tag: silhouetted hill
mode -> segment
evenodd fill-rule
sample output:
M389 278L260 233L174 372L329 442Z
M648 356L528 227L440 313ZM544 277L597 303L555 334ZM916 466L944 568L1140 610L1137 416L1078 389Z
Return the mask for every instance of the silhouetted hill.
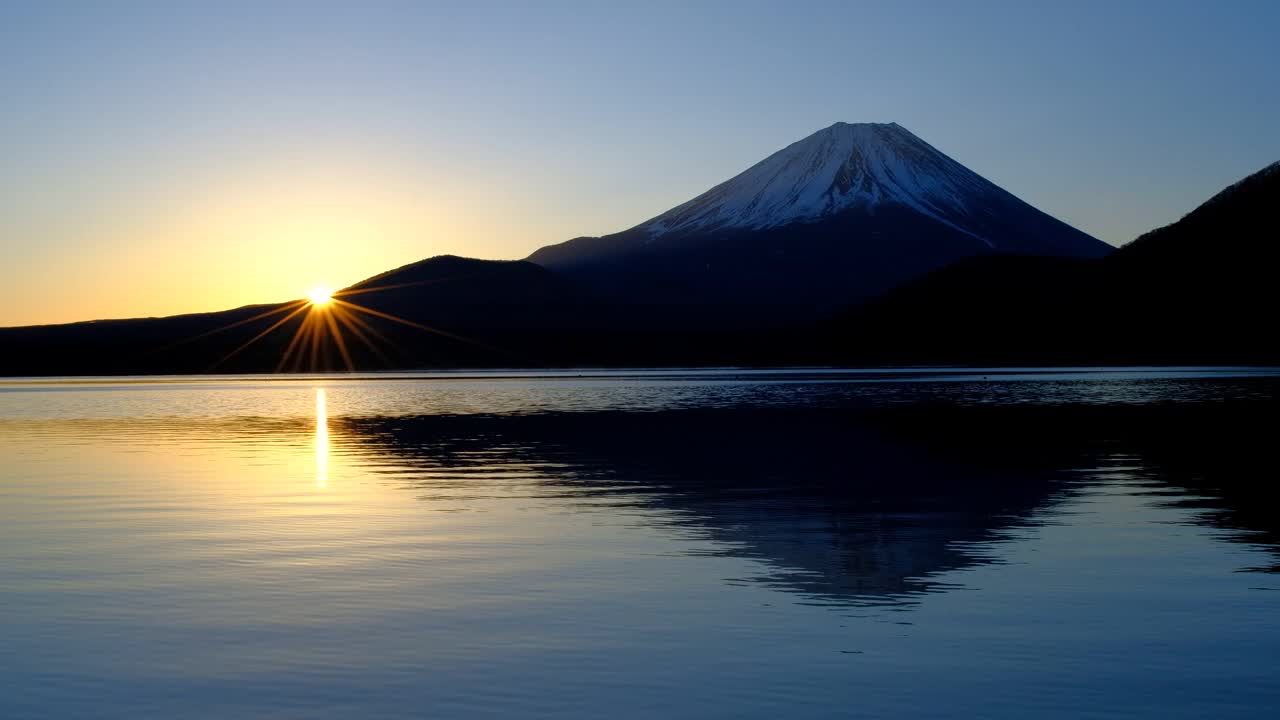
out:
M1116 255L1118 263L1133 264L1147 262L1160 263L1165 267L1175 264L1199 264L1207 259L1255 256L1265 252L1270 259L1277 257L1277 239L1280 235L1280 214L1277 210L1277 200L1280 196L1280 162L1276 162L1223 190L1175 223L1146 233L1124 247Z
M155 318L100 320L66 324L0 328L0 375L58 375L169 372L203 372L210 369L219 356L252 337L253 318L282 310L284 303L253 305L226 311ZM275 338L266 338L262 345L246 355L253 356L275 344Z
M121 373L269 372L275 370L343 369L348 366L336 337L340 335L353 367L368 369L460 365L538 364L547 335L584 325L586 302L553 273L531 263L519 261L485 261L443 256L400 267L337 292L331 310L315 310L303 301L246 307L229 311L158 318L103 321L0 329L0 373L11 375Z
M523 261L479 260L446 255L417 262L374 276L335 293L338 299L423 324L475 329L552 328L577 325L583 316L581 296L560 277L534 264Z
M486 261L444 255L397 268L336 292L332 304L320 309L300 300L212 313L0 329L0 375L60 375L365 370L455 367L529 367L575 365L626 365L792 363L808 338L808 327L764 333L754 329L654 325L627 308L606 301L535 264L523 261Z
M1279 162L1222 191L1176 223L1147 233L1103 260L1069 260L1022 257L987 257L960 263L893 290L877 300L849 311L834 324L835 356L846 362L971 362L1090 363L1113 362L1274 362L1280 360L1280 347L1272 330L1279 307L1273 277L1280 239L1280 166Z

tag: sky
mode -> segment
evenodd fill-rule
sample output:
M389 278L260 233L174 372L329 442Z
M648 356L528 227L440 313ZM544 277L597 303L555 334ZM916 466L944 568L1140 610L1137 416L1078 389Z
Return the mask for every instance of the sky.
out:
M477 2L8 2L0 6L0 326L206 311L303 297L311 286L341 287L394 267L439 254L515 260L548 243L627 229L710 188L786 145L835 122L897 122L986 178L1072 225L1115 245L1177 219L1218 190L1280 158L1280 3L1266 1L946 2Z

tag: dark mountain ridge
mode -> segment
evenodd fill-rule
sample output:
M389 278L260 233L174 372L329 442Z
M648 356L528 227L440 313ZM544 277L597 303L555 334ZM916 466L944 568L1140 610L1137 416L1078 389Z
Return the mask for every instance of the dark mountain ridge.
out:
M971 259L895 289L876 300L848 311L832 326L837 358L844 362L1121 363L1280 362L1280 344L1271 330L1280 306L1273 278L1280 246L1280 163L1276 163L1223 190L1176 222L1147 233L1103 259L1074 261L1010 256Z
M244 307L228 311L142 319L92 321L74 324L0 328L0 374L11 375L243 372L301 369L340 370L348 366L331 328L337 326L353 367L366 369L458 365L537 364L544 334L584 325L579 295L553 273L528 262L476 260L442 255L397 268L336 292L332 310L313 310L303 301ZM306 341L290 355L301 362L279 365L312 312L320 330L314 352Z

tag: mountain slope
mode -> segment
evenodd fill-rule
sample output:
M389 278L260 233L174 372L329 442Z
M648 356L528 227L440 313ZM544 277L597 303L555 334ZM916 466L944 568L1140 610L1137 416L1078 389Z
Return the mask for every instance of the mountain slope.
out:
M419 261L366 279L334 294L340 299L420 323L463 326L474 328L498 328L555 327L564 323L575 324L572 318L580 314L581 297L558 276L537 265L523 261L482 260L446 255Z
M832 328L842 359L863 362L1280 362L1280 345L1273 330L1280 304L1273 278L1280 254L1280 163L1275 163L1222 191L1175 223L1147 233L1102 260L1071 261L1015 257L977 258L932 274L847 313Z
M1136 266L1140 264L1167 266L1173 264L1198 264L1213 258L1226 259L1263 255L1272 260L1276 258L1277 244L1280 239L1280 215L1277 211L1277 200L1280 196L1280 162L1276 162L1224 189L1173 224L1150 231L1120 249L1115 256L1117 264Z
M857 124L837 123L777 152L728 181L628 231L599 238L579 238L538 250L528 260L558 271L586 285L640 305L676 307L682 314L697 307L748 306L757 314L778 310L782 318L816 311L871 296L962 258L999 252L1074 257L1100 257L1112 248L1042 213L954 161L897 124Z

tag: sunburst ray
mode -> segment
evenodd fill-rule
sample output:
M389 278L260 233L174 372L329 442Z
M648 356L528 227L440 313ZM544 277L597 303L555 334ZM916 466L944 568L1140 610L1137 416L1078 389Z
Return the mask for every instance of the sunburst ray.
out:
M215 362L209 369L210 372L247 348L293 318L306 309L305 305L298 307L292 312L277 321Z
M363 313L451 339L460 342L473 345L490 351L502 354L510 354L502 350L473 339L468 338L402 318L394 315L362 306L339 299L335 297L333 302L347 308Z
M295 331L293 336L281 357L281 358L275 369L275 372L281 372L295 351L306 337L311 317L311 313L308 313Z
M326 302L295 300L180 341L161 350L192 342L259 321L274 318L266 327L219 358L207 370L212 372L302 315L275 367L274 372L318 371L332 369L339 358L347 371L355 371L357 366L348 337L348 333L388 368L394 365L384 349L398 347L398 343L369 321L376 318L502 355L511 355L507 351L480 341L343 299L355 295L412 286L435 284L444 280L430 280L340 291L326 296Z
M345 327L367 348L381 361L384 367L390 367L392 364L389 357L366 335L359 325L364 325L369 333L390 344L386 338L344 308L334 306L332 310L334 317Z
M305 308L306 304L305 300L296 300L285 303L280 306L228 324L177 341L151 350L147 354L167 352L185 344L189 344L214 335L293 309Z
M348 350L344 339L332 312L320 311L324 317L335 345L339 351L348 371L354 371L354 364Z

